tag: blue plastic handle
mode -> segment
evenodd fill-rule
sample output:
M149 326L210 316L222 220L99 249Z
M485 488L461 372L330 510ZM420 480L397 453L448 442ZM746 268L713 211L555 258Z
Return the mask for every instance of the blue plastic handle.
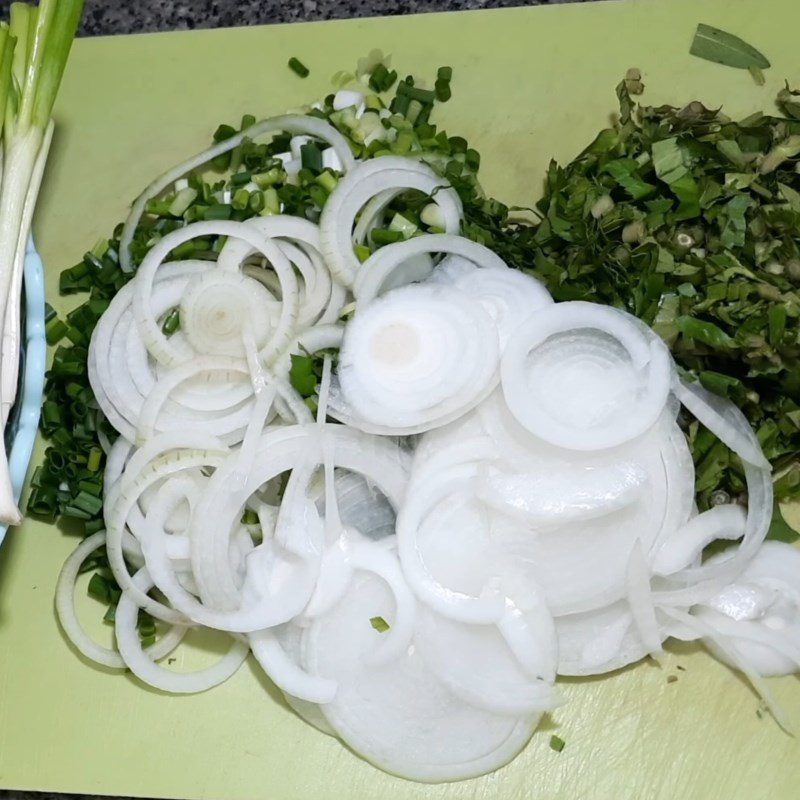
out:
M23 370L23 378L20 393L16 401L20 412L12 411L17 425L9 456L10 475L15 499L19 499L28 469L38 429L44 388L46 356L44 271L42 262L31 238L27 245L24 268L25 304L26 313ZM4 540L7 529L6 525L0 525L0 546Z

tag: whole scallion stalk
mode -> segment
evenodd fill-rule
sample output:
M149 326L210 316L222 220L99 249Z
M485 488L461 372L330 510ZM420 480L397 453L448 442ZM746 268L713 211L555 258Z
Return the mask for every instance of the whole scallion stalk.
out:
M15 398L20 340L20 297L22 265L34 207L52 133L51 113L82 9L83 0L42 0L37 8L19 2L11 5L10 24L0 26L0 120L2 124L2 179L0 183L0 330L2 334L2 348L0 352L0 418L4 425ZM0 523L15 524L21 519L12 491L4 443L0 437Z

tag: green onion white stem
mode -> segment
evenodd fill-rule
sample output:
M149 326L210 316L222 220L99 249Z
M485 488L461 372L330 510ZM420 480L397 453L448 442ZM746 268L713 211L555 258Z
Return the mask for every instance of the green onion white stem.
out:
M3 169L0 187L0 328L3 332L0 385L1 415L4 423L15 393L19 351L19 311L22 264L37 194L52 133L50 116L82 8L82 0L44 0L35 8L22 3L12 3L9 25L0 28L0 104L3 126ZM17 524L22 519L13 496L4 444L0 448L0 522Z

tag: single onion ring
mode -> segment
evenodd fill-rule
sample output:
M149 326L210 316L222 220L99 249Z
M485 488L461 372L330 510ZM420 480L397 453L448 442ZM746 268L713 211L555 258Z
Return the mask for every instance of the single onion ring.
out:
M507 345L501 364L501 380L505 399L512 413L529 432L551 444L573 450L599 450L613 447L640 436L655 424L665 407L669 393L672 371L671 359L665 345L659 339L646 337L635 320L619 310L590 303L577 301L546 306L513 333Z
M443 213L446 233L456 234L460 228L462 209L460 200L456 192L428 166L415 159L397 156L387 156L360 163L346 174L329 197L320 217L320 232L322 252L335 280L347 287L351 287L361 266L353 251L352 243L354 222L357 215L369 200L385 190L397 188L418 190L428 194L436 193L433 198Z

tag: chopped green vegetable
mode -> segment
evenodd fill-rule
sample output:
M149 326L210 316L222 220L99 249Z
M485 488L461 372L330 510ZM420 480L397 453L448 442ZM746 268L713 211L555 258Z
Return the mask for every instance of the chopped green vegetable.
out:
M310 70L301 62L295 57L291 57L288 62L289 68L297 75L302 78L306 77L310 74Z
M381 633L388 631L391 627L389 625L382 616L375 616L370 619L370 623L373 628L377 631Z
M772 523L770 529L770 538L779 541L790 543L797 541L800 536L800 534L791 527L785 520L780 509L780 505L776 502L773 509Z
M565 741L557 735L552 735L550 739L550 748L555 751L560 753L564 749L565 745Z
M167 336L174 334L180 327L180 313L178 308L173 308L167 315L162 325L162 332Z
M770 62L766 57L752 46L736 36L720 29L701 23L697 27L690 50L691 54L703 59L727 66L743 69L766 69L770 67Z
M388 90L397 81L397 72L393 70L391 71L382 63L378 63L373 70L369 79L369 85L375 92L383 92Z
M796 333L800 318L800 179L793 160L800 152L800 121L760 114L737 123L695 101L682 108L636 106L623 81L619 86L620 118L614 127L601 131L585 151L564 168L552 162L546 177L544 196L536 208L541 220L534 227L510 223L507 209L496 206L490 214L477 215L472 201L465 201L468 235L488 243L511 265L533 272L544 281L557 300L584 299L624 308L655 328L670 347L679 367L712 391L734 400L757 431L771 431L761 444L775 471L774 488L779 501L800 498L800 349ZM696 426L687 430L695 461L700 508L707 508L715 491L737 499L744 491L743 472L738 460ZM596 219L590 210L607 195L614 205ZM782 91L778 103L792 103L795 96L788 88Z
M241 519L241 523L244 525L254 525L258 524L259 520L258 515L253 509L246 508L243 513Z
M750 66L748 69L756 85L761 86L765 85L766 79L762 70L758 67L754 66Z
M317 383L317 376L314 370L314 362L313 357L291 354L291 364L289 376L292 387L304 398L313 395L316 389Z
M301 164L304 169L308 169L317 174L321 172L323 168L322 157L322 152L317 144L310 142L302 145L300 149L301 153Z

